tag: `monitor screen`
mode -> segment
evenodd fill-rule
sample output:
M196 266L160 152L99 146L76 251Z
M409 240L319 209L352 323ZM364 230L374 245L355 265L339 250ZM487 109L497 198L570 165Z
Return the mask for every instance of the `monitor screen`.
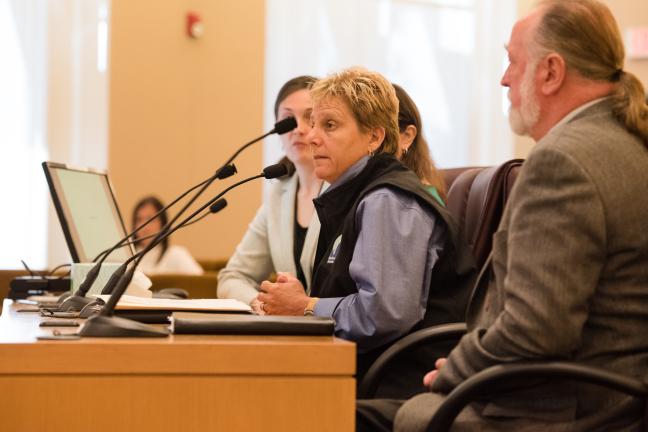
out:
M102 171L88 169L72 168L66 165L52 162L44 162L43 166L51 194L63 232L65 236L73 262L91 262L104 250L111 247L126 235L125 227L107 173ZM134 253L131 245L117 249L107 258L106 262L123 262Z

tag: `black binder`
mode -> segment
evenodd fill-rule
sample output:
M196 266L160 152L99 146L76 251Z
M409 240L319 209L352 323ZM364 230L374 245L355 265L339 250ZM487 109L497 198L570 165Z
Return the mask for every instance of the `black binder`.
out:
M174 312L171 317L171 329L174 334L209 334L234 335L333 335L335 322L332 318L309 316L268 316L233 314L220 314L185 312Z

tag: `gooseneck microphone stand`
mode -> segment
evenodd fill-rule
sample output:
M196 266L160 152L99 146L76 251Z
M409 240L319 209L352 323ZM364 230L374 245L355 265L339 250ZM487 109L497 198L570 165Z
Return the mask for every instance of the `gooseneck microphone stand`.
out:
M170 207L196 188L201 187L174 217L161 229L160 233L166 233L174 223L216 179L224 179L236 173L236 168L231 164L240 153L253 144L275 133L282 134L289 132L297 127L297 123L295 117L288 117L276 123L272 130L250 141L242 146L209 178L188 190L117 243L101 256L101 252L95 260L101 257L88 273L83 281L73 296L66 298L59 304L54 307L42 308L47 314L59 312L67 312L80 311L94 300L86 297L87 293L95 282L101 269L101 265L114 250L122 246L131 237ZM106 286L113 286L119 278L124 275L127 269L127 261L115 270ZM102 293L107 294L104 289Z
M126 261L123 266L127 267L131 262L135 261L125 273L118 278L111 277L104 290L112 292L111 296L99 314L90 316L79 333L81 336L102 337L163 337L168 335L168 331L124 318L113 316L115 308L119 300L123 295L142 257L163 240L188 223L199 214L216 202L225 194L232 189L250 181L263 177L267 179L281 177L287 173L287 167L281 163L265 168L261 174L245 179L230 186L217 195L175 226L166 230L162 230L146 248Z

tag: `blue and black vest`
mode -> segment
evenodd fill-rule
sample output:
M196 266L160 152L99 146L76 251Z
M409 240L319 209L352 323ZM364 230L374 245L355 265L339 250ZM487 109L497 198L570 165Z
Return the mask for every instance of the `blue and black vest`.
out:
M437 324L464 321L466 307L475 274L474 260L468 247L464 245L457 226L449 212L426 190L415 174L390 155L380 154L370 158L366 166L357 176L314 199L315 206L321 225L316 255L311 297L342 297L359 292L349 273L349 269L358 235L356 224L356 212L358 204L371 191L384 187L397 189L415 197L422 207L430 209L437 217L439 223L445 226L447 233L442 253L433 270L426 312L423 320L412 331ZM376 357L388 347L382 347L369 353L358 355L358 379L362 376ZM428 369L433 368L433 359ZM412 295L405 291L402 295Z

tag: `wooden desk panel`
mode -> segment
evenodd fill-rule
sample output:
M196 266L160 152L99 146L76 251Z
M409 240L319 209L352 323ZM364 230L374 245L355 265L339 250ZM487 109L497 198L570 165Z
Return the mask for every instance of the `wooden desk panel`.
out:
M60 430L71 431L257 431L290 431L294 430L331 431L352 431L354 426L355 382L355 345L332 337L175 336L164 339L120 339L86 338L76 341L35 341L36 334L51 332L37 326L41 319L35 313L17 313L10 301L5 301L4 313L0 318L0 431Z

